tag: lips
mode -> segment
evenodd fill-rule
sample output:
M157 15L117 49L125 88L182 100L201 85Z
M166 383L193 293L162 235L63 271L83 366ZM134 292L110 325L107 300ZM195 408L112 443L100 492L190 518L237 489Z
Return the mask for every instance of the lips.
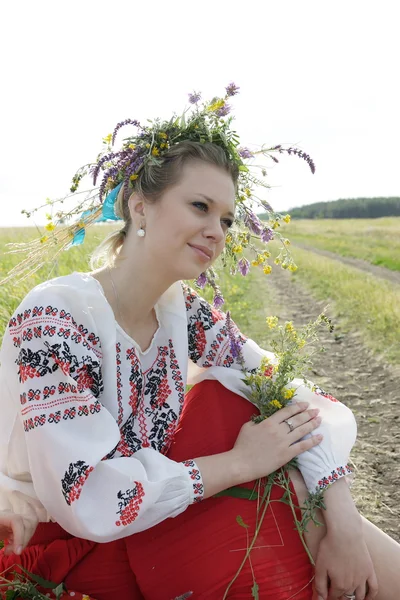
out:
M205 259L212 260L214 253L208 248L204 246L198 245L188 244L189 246L195 250L197 250L199 255L203 255Z

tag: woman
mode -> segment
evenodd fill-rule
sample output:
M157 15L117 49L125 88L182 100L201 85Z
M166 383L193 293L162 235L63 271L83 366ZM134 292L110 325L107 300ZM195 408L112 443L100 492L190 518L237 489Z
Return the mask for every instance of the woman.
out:
M347 458L355 437L354 417L344 405L300 386L292 404L256 426L249 421L255 409L245 400L241 371L231 355L225 316L180 281L197 278L207 271L222 252L237 209L238 165L221 144L194 140L191 133L208 118L209 106L194 122L181 124L182 136L175 144L170 130L159 138L171 140L165 150L146 141L149 130L142 130L132 148L133 158L120 154L104 177L120 184L115 210L124 220L124 227L104 242L105 266L89 274L75 273L40 284L28 294L10 320L2 347L0 455L2 531L12 536L0 560L1 572L16 564L99 600L110 598L169 600L190 591L194 598L222 598L243 557L247 533L235 523L238 513L254 529L256 512L252 502L227 497L214 498L219 491L263 477L297 456L301 474L292 472L292 490L301 505L307 492L326 487L325 531L310 527L306 540L317 561L315 587L320 597L394 600L399 589L400 546L357 514L345 480ZM262 526L259 548L230 589L228 598L250 598L253 570L259 585L259 598L311 600L313 574L286 504L277 502ZM243 336L243 353L247 370L255 368L267 353ZM138 144L149 149L150 161L138 160ZM185 397L185 383L197 383ZM279 499L279 489L273 490L273 499ZM214 114L218 125L223 114Z

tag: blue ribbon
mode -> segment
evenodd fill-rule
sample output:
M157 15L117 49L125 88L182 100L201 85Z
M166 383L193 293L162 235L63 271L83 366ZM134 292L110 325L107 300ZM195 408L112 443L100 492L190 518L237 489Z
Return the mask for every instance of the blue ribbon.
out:
M120 189L122 185L122 182L112 190L106 197L103 203L102 214L97 218L95 222L113 221L122 220L115 213L115 203ZM70 246L75 246L80 245L84 242L85 236L85 228L81 227L74 235ZM92 209L94 210L89 210L82 213L80 220L85 224L85 218L92 214L97 209Z

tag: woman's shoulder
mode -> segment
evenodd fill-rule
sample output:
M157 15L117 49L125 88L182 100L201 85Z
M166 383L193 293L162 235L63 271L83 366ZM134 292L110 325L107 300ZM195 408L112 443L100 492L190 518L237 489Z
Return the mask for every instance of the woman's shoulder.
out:
M104 297L97 281L88 273L75 272L70 274L53 278L43 282L37 285L30 290L22 300L14 312L13 317L19 319L25 315L45 314L52 314L53 316L61 312L77 313L88 312L89 307L100 304L104 305Z

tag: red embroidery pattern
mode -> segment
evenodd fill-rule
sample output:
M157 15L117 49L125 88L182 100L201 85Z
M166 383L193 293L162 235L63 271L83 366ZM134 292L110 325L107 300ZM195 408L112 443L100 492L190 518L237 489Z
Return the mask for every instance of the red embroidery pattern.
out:
M347 464L345 467L340 466L335 469L328 477L323 477L318 483L317 489L320 490L327 488L330 484L334 482L343 476L353 473L351 469Z
M62 420L71 420L78 416L89 416L89 414L95 414L100 412L102 408L101 404L97 399L93 404L75 406L67 408L62 413L61 411L51 412L46 418L46 414L37 415L34 417L23 420L24 431L28 432L46 423L58 423ZM70 400L64 400L64 402L70 402Z
M336 403L339 402L336 398L331 395L327 393L318 386L314 385L313 391L318 395L320 395Z
M81 343L86 348L91 348L98 358L102 357L100 339L93 332L89 332L82 324L78 324L73 318L70 313L63 309L56 308L49 305L44 310L43 306L36 306L31 309L26 309L24 312L18 313L10 319L8 326L15 346L20 347L22 341L30 341L33 337L40 338L43 336L53 337L57 332L58 337L65 339L71 338L74 342Z
M187 460L182 462L183 465L189 469L189 475L193 482L193 490L195 496L193 502L196 503L202 501L204 496L204 487L201 476L200 472L197 467L195 462L192 460Z
M116 344L116 360L117 368L116 366L117 376L117 391L118 413L118 417L117 421L119 428L122 424L123 418L123 411L122 392L121 369L121 345L118 341Z
M88 465L82 460L70 464L61 482L62 486L62 492L67 504L71 505L75 500L79 499L83 485L91 473L94 469L94 467Z
M126 492L119 491L117 495L119 501L117 514L121 517L115 522L116 526L126 526L134 522L138 515L140 507L140 505L145 494L142 483L134 481L134 487L125 491Z

